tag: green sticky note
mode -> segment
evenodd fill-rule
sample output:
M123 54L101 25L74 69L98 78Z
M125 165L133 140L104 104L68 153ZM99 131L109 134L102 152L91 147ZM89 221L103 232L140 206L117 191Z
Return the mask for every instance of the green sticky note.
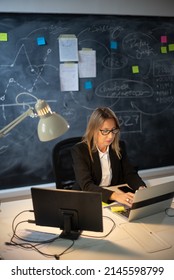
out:
M139 73L139 66L132 66L132 71L134 74Z
M0 41L7 41L7 33L0 33Z
M169 51L174 51L174 44L169 44L168 47Z
M161 53L167 53L167 47L166 46L162 46L161 49Z

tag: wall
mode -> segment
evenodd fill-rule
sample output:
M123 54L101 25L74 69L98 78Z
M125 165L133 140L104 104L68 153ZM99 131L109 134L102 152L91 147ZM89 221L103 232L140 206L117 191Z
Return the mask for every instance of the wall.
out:
M65 1L52 0L48 1L42 0L33 0L29 1L19 0L0 0L0 12L17 12L21 13L25 12L32 13L64 13L71 14L69 13L84 14L105 14L128 15L136 15L159 16L174 16L174 1L139 1L137 0L131 1L120 0L96 1L64 0ZM165 168L165 172L163 175L167 174L168 176L168 172ZM170 172L174 172L172 171L170 166Z
M113 14L132 15L167 16L174 16L174 1L170 0L157 0L159 1L153 0L107 0L90 0L86 1L82 0L36 0L32 0L28 1L24 0L0 0L0 12L32 12L55 13L69 13L106 14Z

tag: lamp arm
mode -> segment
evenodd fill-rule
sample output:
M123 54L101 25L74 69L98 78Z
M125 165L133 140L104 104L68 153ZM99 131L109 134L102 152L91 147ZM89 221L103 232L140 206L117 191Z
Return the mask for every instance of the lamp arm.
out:
M34 111L34 109L30 107L27 111L22 114L10 123L2 129L0 131L0 138L4 136L16 126L26 118L26 117L31 116L35 116Z

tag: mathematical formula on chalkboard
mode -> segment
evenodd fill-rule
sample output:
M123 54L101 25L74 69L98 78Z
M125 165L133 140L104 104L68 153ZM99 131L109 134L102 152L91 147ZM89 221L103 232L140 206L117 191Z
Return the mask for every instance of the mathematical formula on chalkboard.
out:
M46 100L53 110L62 115L70 123L70 130L64 135L58 139L50 142L44 143L39 142L36 131L38 120L28 118L11 131L6 137L0 139L0 155L1 159L0 166L0 189L13 187L47 183L54 181L52 166L51 154L55 143L66 138L83 135L90 114L98 106L109 106L116 114L120 122L121 130L121 138L126 141L129 157L139 169L146 169L167 166L174 164L174 63L174 18L91 15L27 14L0 14L0 129L6 125L19 115L26 111L29 105L34 106L37 98ZM60 48L59 39L62 35L69 39L69 35L76 39L77 45L77 52L74 59L66 68L62 57L66 60L65 50L60 58ZM82 73L79 68L82 50L91 51ZM66 79L70 73L72 78Z

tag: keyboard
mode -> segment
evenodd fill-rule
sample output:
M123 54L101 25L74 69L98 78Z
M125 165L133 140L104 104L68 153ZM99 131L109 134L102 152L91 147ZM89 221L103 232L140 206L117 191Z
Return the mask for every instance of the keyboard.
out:
M121 215L127 218L129 217L129 214L131 209L129 208L125 209L124 211L120 212Z

